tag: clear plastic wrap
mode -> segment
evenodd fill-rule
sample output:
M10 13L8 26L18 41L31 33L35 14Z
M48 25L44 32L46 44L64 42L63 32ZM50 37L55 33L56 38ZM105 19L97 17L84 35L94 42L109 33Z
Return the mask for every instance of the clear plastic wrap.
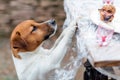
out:
M78 56L81 56L80 60L81 59L88 56L88 52L89 52L86 47L85 45L87 40L90 40L87 42L94 42L94 41L96 37L95 37L97 34L96 29L97 29L95 24L91 21L90 16L91 11L97 9L101 8L103 6L103 2L106 0L102 1L104 0L64 0L64 7L66 14L66 18L65 22L63 26L63 28L67 27L67 26L70 22L73 19L77 19L75 18L80 17L80 19L81 20L77 21L78 28L78 31L76 35L77 40L76 45L77 43L78 51L77 49ZM97 70L101 73L110 77L120 80L120 67L118 66L113 67L115 66L111 67L97 67L96 70ZM116 41L120 35L114 36L113 35L113 30L109 30L111 31L108 31L108 37L107 35L108 40L106 41L108 41L107 45L109 42L109 40L111 40L111 37L115 37L112 40L113 41L117 42L117 44L120 44L118 41ZM120 0L115 0L112 2L115 7L119 7L120 6L119 3L120 5ZM90 35L85 36L83 35L88 34ZM119 15L116 16L120 17ZM119 17L118 19L120 19ZM104 52L103 54L105 54ZM100 37L99 38L100 40Z

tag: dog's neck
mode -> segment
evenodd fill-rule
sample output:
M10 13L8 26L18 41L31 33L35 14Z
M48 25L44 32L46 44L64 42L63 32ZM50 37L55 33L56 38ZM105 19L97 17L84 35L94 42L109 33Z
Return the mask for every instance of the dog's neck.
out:
M48 50L43 48L43 46L42 48L43 42L42 44L38 46L39 47L34 50L35 51L29 52L21 52L17 53L21 56L22 59L27 59L35 56L38 55L44 56L49 54Z

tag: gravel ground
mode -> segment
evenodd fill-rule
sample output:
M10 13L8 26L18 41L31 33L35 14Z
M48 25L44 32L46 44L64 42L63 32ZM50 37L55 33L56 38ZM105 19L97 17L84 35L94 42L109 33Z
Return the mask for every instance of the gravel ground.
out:
M0 80L17 80L17 78L14 66L12 59L10 48L9 43L9 39L7 38L4 38L0 39L1 44L0 42Z

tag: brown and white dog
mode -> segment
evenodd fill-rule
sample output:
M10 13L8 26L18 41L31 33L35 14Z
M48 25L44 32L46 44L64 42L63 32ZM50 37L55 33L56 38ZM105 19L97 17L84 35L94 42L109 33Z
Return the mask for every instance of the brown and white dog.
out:
M104 5L100 10L99 8L100 18L101 20L107 23L107 22L111 22L113 20L115 12L116 12L116 8L111 4L106 4L108 5Z
M65 55L68 47L72 40L72 38L75 32L76 28L75 23L76 25L76 21L71 22L69 26L65 29L64 30L51 49L45 49L42 47L42 43L52 35L55 33L57 26L55 20L49 20L45 22L41 23L38 23L33 20L27 20L17 25L17 27L13 30L10 41L11 47L13 54L13 58L16 70L19 80L43 80L43 75L47 72L60 66L60 63Z

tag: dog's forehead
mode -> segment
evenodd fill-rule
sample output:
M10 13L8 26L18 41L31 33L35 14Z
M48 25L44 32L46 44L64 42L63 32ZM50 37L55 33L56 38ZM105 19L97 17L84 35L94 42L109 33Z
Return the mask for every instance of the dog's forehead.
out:
M16 30L14 31L19 31L23 32L27 30L28 31L32 29L32 26L36 26L41 25L33 20L27 20L22 22L16 26Z
M21 36L25 36L25 34L27 35L27 34L29 34L30 31L31 31L32 27L31 26L36 23L34 20L27 20L20 23L16 26L16 28L13 30L13 34L12 35L16 35L16 32L19 32L20 34L24 34L24 35ZM24 33L26 33L24 34ZM27 30L27 31L26 31Z
M42 26L46 26L46 23L44 22L39 23L34 21L35 20L27 20L25 21L24 21L16 26L18 27L16 28L25 29L33 27L31 26L37 26L35 27Z
M18 27L21 26L19 27L24 26L26 27L29 26L36 24L37 23L33 20L28 20L24 21L22 23L18 24Z
M112 5L107 5L103 6L103 9L105 9L108 10L106 9L113 10L116 8Z

